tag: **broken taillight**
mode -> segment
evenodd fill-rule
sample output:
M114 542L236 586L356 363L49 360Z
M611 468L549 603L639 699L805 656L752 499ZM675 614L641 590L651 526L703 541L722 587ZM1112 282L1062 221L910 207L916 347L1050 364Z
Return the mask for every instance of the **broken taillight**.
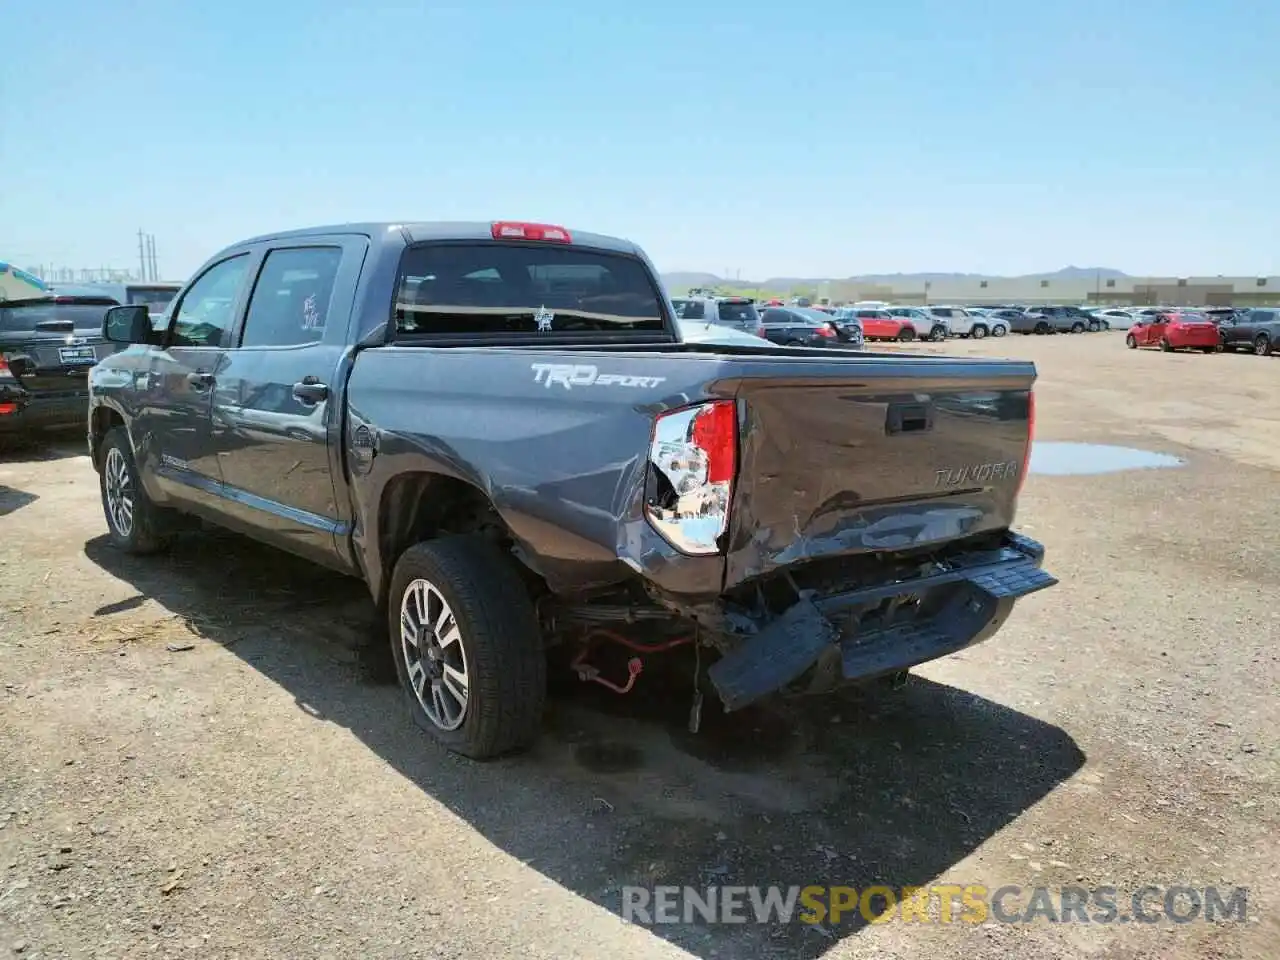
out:
M720 540L727 530L732 489L737 467L737 407L733 400L716 400L660 414L655 420L649 454L649 468L645 496L645 513L652 526L676 549L689 555L708 555L721 552Z

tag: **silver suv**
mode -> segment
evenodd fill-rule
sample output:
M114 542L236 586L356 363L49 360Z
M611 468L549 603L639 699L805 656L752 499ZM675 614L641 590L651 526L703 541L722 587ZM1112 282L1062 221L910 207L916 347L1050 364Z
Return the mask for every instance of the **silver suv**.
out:
M694 297L671 298L677 318L686 321L697 321L725 326L755 335L761 326L761 318L754 301L746 297Z

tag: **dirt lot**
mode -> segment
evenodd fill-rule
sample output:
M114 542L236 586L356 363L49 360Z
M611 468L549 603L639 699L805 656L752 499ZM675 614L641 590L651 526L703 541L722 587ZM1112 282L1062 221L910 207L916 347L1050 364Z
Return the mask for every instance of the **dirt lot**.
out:
M362 588L226 534L191 537L164 558L130 560L106 546L95 477L79 440L18 450L0 459L0 952L30 957L332 958L661 957L1203 958L1280 957L1280 777L1280 534L1280 359L1127 352L1117 333L946 344L946 352L1031 357L1039 363L1039 439L1128 445L1183 457L1184 467L1030 477L1019 523L1044 543L1061 585L1024 601L1008 627L988 644L924 668L904 691L710 719L697 738L682 731L688 705L652 695L621 700L575 687L555 697L541 745L528 756L480 766L435 750L411 725L397 696L353 650L369 629ZM623 884L928 884L1249 886L1248 920L1242 923L1036 924L626 925L617 917Z

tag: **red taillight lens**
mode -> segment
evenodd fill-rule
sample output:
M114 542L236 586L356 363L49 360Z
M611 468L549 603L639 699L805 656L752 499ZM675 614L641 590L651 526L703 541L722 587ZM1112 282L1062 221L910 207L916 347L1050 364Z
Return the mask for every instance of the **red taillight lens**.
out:
M833 338L837 336L835 329L829 325L825 325L816 328L816 335L826 338Z
M0 380L14 379L14 376L11 371L7 358L0 354Z
M756 331L756 336L757 336L763 339L767 339L767 329L763 326L759 326Z
M491 234L494 239L517 239L565 243L572 243L570 233L563 227L547 224L520 222L493 222Z
M1034 390L1030 390L1028 394L1028 409L1027 438L1022 465L1017 486L1017 493L1021 491L1028 472L1034 438L1035 428L1036 410Z
M727 530L732 488L737 466L737 406L733 400L717 400L664 413L655 418L649 456L649 476L646 483L645 513L651 524L672 546L686 554L707 555L721 552L720 539Z

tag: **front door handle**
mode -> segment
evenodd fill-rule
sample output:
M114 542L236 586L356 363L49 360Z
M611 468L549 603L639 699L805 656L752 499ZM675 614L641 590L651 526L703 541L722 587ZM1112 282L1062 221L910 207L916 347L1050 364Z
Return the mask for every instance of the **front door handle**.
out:
M201 371L197 371L187 375L187 382L194 390L206 390L210 388L214 385L215 379L213 375L209 373Z
M314 405L326 399L328 395L328 388L326 384L322 383L315 376L309 376L293 385L292 393L295 398L303 404Z

